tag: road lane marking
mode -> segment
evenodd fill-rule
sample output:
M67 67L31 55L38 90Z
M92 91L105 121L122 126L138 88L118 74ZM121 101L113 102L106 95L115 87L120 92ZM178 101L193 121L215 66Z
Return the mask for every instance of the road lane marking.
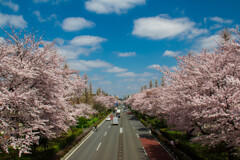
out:
M101 145L101 143L100 143L97 148L96 150L98 150Z
M123 133L123 128L121 126L120 131L120 133Z
M68 160L66 159L70 158L71 155L84 143L94 132L92 131L88 133L91 133L87 136L84 137L86 137L74 150L69 154L65 160ZM99 125L99 128L103 123L104 122L105 122L106 117ZM110 129L110 126L109 127Z
M120 134L119 137L118 143L119 141L118 146L118 160L123 160L123 134Z
M136 134L139 139L139 136L136 132Z
M90 136L87 136L85 140L78 145L77 148L76 148L69 154L65 160L66 160L80 147L91 135L95 132L91 131L89 135Z
M107 132L106 132L104 136L106 136Z
M142 147L146 156L147 156L147 153L144 147Z
M109 127L107 128L110 128L110 124Z

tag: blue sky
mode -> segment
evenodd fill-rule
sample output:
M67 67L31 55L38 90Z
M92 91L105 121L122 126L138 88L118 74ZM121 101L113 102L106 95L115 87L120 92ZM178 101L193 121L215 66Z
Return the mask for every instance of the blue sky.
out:
M219 32L224 28L233 28L240 23L239 10L240 0L152 0L0 0L0 27L6 28L9 24L19 29L32 30L38 31L39 35L44 34L45 40L51 41L56 40L58 51L61 55L65 56L69 65L73 68L79 70L81 75L87 73L89 79L93 84L94 91L99 87L110 94L120 96L139 92L142 86L152 80L157 79L160 83L161 74L153 68L153 65L167 66L171 68L177 65L174 56L183 55L190 51L194 51L198 52L203 48L208 48L215 45ZM1 30L0 37L5 36Z

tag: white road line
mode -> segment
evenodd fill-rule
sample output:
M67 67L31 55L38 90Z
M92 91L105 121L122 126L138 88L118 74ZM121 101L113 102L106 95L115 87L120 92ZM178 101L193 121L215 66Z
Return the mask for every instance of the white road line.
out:
M136 132L136 134L139 139L139 136Z
M95 132L91 131L90 133L83 142L82 142L69 154L65 160L66 160L80 147L91 135ZM99 125L99 128L103 123L104 121L105 123L105 118ZM110 129L110 126L109 127Z
M107 132L106 132L104 136L106 136Z
M110 128L110 124L109 127L107 128Z
M120 133L123 133L123 128L121 126L120 131Z
M100 143L97 148L96 150L98 150L101 145L101 143Z
M142 147L146 155L147 155L146 151L144 147Z
M77 146L78 147L74 149L68 156L65 160L67 160L79 147L90 137L93 133L93 132L92 130L87 138L86 136L86 138L83 142L79 143L81 144Z

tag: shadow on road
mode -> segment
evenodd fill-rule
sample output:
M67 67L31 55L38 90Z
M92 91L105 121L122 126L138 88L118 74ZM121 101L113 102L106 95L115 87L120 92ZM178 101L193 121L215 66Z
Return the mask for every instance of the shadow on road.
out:
M146 128L140 128L136 130L141 131L148 131L146 132L150 131Z
M141 138L145 138L149 139L154 140L154 137L152 135L148 134L139 134L140 139Z
M139 121L135 116L131 116L130 115L129 120L135 121Z

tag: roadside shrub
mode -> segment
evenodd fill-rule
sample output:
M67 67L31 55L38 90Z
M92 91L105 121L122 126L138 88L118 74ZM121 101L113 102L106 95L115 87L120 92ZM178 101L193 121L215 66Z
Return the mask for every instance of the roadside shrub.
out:
M106 111L106 107L99 103L95 103L93 106L93 109L98 111L100 113Z
M86 126L87 122L87 118L83 117L78 117L77 129L78 128L84 128Z

